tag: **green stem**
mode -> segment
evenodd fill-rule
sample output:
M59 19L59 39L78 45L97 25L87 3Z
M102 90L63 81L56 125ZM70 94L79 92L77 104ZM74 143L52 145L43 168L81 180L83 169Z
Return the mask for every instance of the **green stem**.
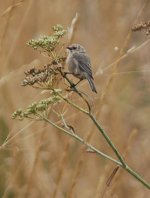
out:
M146 187L149 189L150 189L150 184L145 181L142 177L128 166L123 159L121 155L114 145L105 131L99 124L95 118L91 113L90 115L89 115L92 120L96 126L102 134L103 136L106 140L115 153L118 158L122 164L121 167L131 174L134 177L139 181Z
M56 94L69 104L77 109L82 112L88 115L89 113L89 112L79 106L66 98L65 97L58 93L56 93Z
M100 155L105 158L116 163L117 165L122 166L122 164L118 161L104 153L100 151L90 144L88 143L83 139L76 134L74 133L72 133L65 129L59 126L45 117L42 117L44 121L48 122L50 124L64 133L70 136L75 139L79 142L83 144L99 155Z
M149 183L143 179L140 175L133 170L126 164L126 166L125 170L129 173L134 177L146 187L149 189L150 189L150 183Z
M90 117L96 126L103 136L110 146L118 158L122 164L124 168L126 168L126 164L121 155L111 140L105 131L100 125L92 114L89 114Z
M79 142L83 144L92 150L97 154L115 163L121 167L134 177L136 179L143 184L146 188L150 189L150 184L143 179L140 175L133 170L132 170L124 161L125 165L124 167L123 164L111 157L100 151L96 148L77 135L77 134L69 132L69 131L59 126L45 117L42 117L44 121L48 122L50 124L64 133L70 136L75 139Z
M106 155L106 156L101 153L99 153L99 150L98 150L94 147L93 146L88 144L89 143L84 144L86 145L93 150L98 154L114 162L119 165L129 173L140 182L146 187L149 189L150 189L150 184L143 179L140 175L133 170L126 164L121 155L116 148L105 131L99 124L93 115L84 109L79 107L79 106L75 104L66 98L65 98L61 95L59 94L60 97L72 106L74 107L85 114L89 116L96 126L108 143L113 150L120 161L120 162L111 158L111 157ZM84 143L84 141L83 139L81 140L77 138L76 138L79 142Z
M112 142L109 137L105 131L99 124L93 115L89 112L75 104L71 101L64 97L60 94L59 95L60 97L72 106L76 108L77 109L90 117L98 129L106 140L116 155L124 167L125 169L126 165L126 164L123 159L121 155L115 146Z

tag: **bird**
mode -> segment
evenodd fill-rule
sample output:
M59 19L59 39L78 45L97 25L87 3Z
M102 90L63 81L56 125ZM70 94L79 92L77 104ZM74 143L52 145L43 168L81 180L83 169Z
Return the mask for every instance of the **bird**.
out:
M81 81L85 79L87 79L92 91L96 93L98 93L97 92L96 88L94 84L94 80L91 67L91 62L89 56L87 54L85 49L82 45L78 44L72 44L67 47L68 56L67 54L67 56L66 63L68 67L68 69L70 73L71 74L79 79L79 81L76 85Z

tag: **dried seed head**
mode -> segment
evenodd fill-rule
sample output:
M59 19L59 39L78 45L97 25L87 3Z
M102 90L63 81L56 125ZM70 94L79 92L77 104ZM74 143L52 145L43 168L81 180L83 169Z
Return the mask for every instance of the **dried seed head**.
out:
M135 23L131 29L132 31L136 31L147 30L146 33L146 35L149 35L150 33L150 20L146 22L144 21L136 24Z
M38 86L42 86L43 88L43 85L47 85L52 88L56 81L57 81L61 78L59 78L58 66L56 65L50 64L48 64L44 66L45 67L41 69L37 69L34 67L29 70L25 72L25 78L22 82L21 84L22 86L26 86L28 85L33 86L34 84L38 84Z

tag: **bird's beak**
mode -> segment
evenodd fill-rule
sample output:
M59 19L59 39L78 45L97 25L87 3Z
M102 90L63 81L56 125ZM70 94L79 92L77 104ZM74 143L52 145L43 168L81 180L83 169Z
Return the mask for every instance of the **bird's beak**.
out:
M71 47L68 46L67 49L70 50L71 50Z

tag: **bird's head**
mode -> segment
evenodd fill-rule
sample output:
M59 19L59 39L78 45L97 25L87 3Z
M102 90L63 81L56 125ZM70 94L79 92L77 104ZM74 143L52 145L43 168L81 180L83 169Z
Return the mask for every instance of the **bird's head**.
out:
M80 53L85 53L86 51L84 47L79 44L72 44L67 47L67 51L69 51L69 53L79 52Z

